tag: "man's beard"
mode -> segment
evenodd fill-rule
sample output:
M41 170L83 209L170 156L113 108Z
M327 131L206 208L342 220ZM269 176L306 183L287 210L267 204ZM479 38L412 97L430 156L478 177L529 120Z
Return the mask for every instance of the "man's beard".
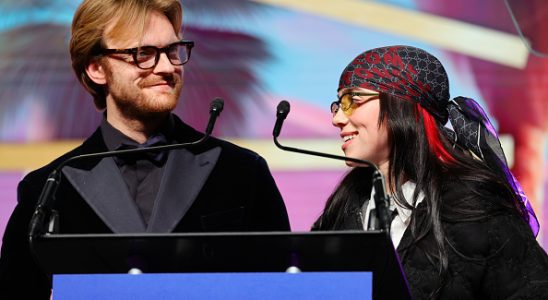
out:
M178 102L183 83L181 74L175 73L167 75L150 75L142 80L136 85L130 81L123 81L118 77L113 74L109 67L106 68L107 82L109 82L108 92L120 112L126 117L130 119L144 119L166 114L174 110ZM174 90L170 93L166 92L160 93L153 93L153 90L148 90L148 94L146 87L161 81L166 81Z

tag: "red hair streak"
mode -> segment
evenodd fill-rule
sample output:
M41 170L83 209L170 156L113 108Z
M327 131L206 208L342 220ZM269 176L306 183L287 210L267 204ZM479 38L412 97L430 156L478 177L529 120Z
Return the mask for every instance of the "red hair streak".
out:
M444 148L443 144L440 139L439 129L433 116L421 106L417 105L419 113L422 114L425 130L426 135L431 151L443 162L449 163L453 163L457 160Z

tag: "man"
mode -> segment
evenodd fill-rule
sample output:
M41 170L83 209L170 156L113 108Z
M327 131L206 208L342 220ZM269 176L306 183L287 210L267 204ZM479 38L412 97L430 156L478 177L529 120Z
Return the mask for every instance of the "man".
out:
M104 111L105 118L98 130L80 146L46 166L27 175L18 185L18 203L6 228L0 259L0 299L48 299L51 289L50 274L44 274L30 255L28 240L28 224L47 176L62 162L70 157L82 154L165 143L181 143L199 140L203 135L185 124L171 112L177 104L183 82L183 66L188 60L193 43L180 38L182 10L179 0L85 0L78 9L73 20L70 50L74 70L79 80L92 95L97 108ZM221 140L211 138L201 147L175 150L161 154L81 160L71 163L62 169L62 180L56 195L55 209L59 212L60 233L206 232L211 231L289 231L287 212L279 192L263 158L252 152Z

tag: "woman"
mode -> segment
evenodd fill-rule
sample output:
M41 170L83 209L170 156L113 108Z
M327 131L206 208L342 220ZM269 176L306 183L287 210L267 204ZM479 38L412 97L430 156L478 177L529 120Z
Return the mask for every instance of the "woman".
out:
M399 255L414 298L495 299L517 298L524 299L545 299L548 295L548 256L535 240L539 227L536 218L521 189L509 171L497 135L484 112L474 100L461 97L450 100L448 78L443 66L435 57L423 50L407 46L393 46L373 49L360 54L347 66L341 75L338 92L339 99L332 104L333 125L341 129L342 148L346 156L370 161L377 165L386 179L393 219L390 234ZM372 199L375 192L370 185L371 169L354 168L344 179L327 201L324 211L314 225L313 230L375 229L376 216Z

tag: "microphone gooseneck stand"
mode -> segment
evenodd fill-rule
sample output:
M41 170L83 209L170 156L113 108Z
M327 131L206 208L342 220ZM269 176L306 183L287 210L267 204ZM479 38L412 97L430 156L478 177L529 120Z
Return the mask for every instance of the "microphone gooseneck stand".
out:
M378 216L380 229L388 234L390 231L390 219L388 206L389 201L386 193L386 189L384 177L377 166L370 161L336 155L308 150L284 146L279 143L278 139L283 123L287 116L290 110L290 103L284 100L277 105L276 120L273 131L273 140L276 146L282 150L304 154L339 160L348 161L368 166L374 169L372 181L375 192L374 200Z
M102 158L114 156L120 156L138 153L164 151L181 148L195 147L205 142L211 136L216 119L222 111L224 104L223 100L219 98L215 98L211 103L210 108L210 115L204 136L198 140L192 142L166 145L152 147L131 149L100 152L80 155L68 158L62 162L52 171L48 177L39 197L34 213L31 218L28 237L31 249L35 248L32 245L35 238L44 234L54 233L58 230L57 221L58 215L53 211L53 206L55 199L55 194L61 179L61 171L63 167L74 161L92 158ZM45 220L49 218L47 225Z

